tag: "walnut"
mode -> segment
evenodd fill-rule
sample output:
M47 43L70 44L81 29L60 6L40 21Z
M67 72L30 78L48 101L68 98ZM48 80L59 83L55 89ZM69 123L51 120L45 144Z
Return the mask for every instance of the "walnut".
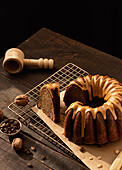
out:
M28 104L29 100L27 96L25 95L20 95L16 97L14 101L18 106L24 106Z
M3 112L0 108L0 120L2 120L4 116L3 113Z
M18 138L15 138L12 143L12 148L16 150L20 150L22 147L22 139Z

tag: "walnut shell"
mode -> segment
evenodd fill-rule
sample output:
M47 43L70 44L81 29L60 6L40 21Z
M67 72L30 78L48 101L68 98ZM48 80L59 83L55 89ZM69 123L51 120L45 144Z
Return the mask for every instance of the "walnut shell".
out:
M20 150L22 147L22 139L18 138L14 138L13 142L12 143L12 148L16 150Z
M28 104L29 100L27 96L25 95L20 95L16 97L14 101L18 106L24 106Z

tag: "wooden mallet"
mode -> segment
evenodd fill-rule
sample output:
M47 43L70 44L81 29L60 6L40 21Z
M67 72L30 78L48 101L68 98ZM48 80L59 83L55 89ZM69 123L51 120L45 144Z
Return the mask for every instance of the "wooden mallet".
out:
M24 56L25 56L23 52L20 49L16 48L12 48L8 50L7 50L5 54L5 57L3 63L3 68L8 72L13 74L21 72L24 66L24 65L31 66L36 66L41 69L43 68L46 69L53 69L54 64L54 60L52 59L46 59L48 58L42 59L44 58L36 59L25 59Z

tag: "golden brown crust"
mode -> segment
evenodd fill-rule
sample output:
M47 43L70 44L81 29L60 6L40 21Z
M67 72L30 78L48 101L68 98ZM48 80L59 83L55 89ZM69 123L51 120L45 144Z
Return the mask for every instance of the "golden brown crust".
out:
M108 141L107 138L107 132L105 122L101 113L102 112L98 112L97 114L96 121L96 134L97 144L103 144L107 142Z
M78 111L75 117L73 129L73 142L77 144L82 144L83 141L82 140L81 130L82 128L81 129L82 123L81 124L82 120L82 116L80 111Z
M108 137L108 141L114 141L118 139L119 137L119 135L117 125L117 121L115 120L114 119L113 115L112 115L110 110L105 111L107 112L106 115L106 121L107 131Z
M64 135L70 140L72 140L73 132L73 122L72 117L73 113L73 109L69 109L66 113L66 117L64 121Z
M96 143L95 134L95 122L92 116L91 112L87 112L86 116L86 120L85 123L86 121L84 132L85 130L84 143L88 144L92 144Z

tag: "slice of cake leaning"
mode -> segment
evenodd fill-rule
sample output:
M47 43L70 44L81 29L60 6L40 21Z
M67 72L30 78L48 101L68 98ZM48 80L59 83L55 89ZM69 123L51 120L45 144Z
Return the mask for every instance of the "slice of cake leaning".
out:
M60 122L60 93L59 84L57 83L54 83L50 84L46 84L41 87L40 94L39 96L38 107L42 109L45 114L52 120L55 122Z

